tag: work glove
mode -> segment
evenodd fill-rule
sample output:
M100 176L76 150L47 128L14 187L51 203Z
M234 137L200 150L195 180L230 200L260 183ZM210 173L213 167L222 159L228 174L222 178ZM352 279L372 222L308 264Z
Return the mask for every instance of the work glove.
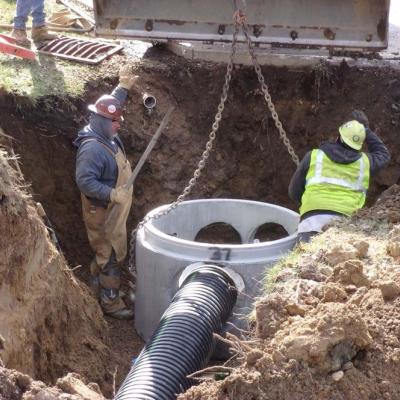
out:
M369 122L368 118L364 112L360 110L353 110L351 114L351 118L355 120L364 125L365 128L369 128Z
M121 67L119 74L119 86L127 90L128 91L133 87L138 79L138 76L132 74L131 67L128 65L124 65L126 66Z
M125 203L129 201L131 195L130 191L125 187L127 186L119 186L118 188L112 189L110 195L110 199L112 203L117 203L121 204Z

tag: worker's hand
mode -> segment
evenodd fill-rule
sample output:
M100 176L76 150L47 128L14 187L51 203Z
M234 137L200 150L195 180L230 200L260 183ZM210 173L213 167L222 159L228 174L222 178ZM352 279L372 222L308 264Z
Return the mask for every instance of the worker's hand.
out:
M138 79L138 76L132 74L131 68L129 65L125 65L120 69L119 76L119 86L129 91L136 83Z
M110 195L110 199L112 203L117 203L121 204L126 203L130 200L131 192L124 186L119 186L118 188L112 189Z
M369 128L369 122L368 118L364 112L360 110L353 110L351 114L351 118L355 120L364 125L365 128Z

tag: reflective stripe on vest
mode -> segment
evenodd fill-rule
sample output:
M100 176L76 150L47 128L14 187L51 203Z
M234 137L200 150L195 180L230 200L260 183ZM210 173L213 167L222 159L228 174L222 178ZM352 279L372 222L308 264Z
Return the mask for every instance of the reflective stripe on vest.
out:
M358 178L356 183L349 182L344 179L337 178L325 177L322 174L323 166L323 162L325 154L322 150L316 150L317 152L316 160L315 175L306 181L306 185L318 184L322 184L326 183L340 186L356 191L366 193L369 188L364 186L365 170L365 165L364 156L360 157L359 162L359 173Z

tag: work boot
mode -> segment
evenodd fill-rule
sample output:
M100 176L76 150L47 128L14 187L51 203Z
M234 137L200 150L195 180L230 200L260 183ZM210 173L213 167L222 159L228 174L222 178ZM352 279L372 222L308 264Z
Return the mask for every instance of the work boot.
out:
M16 40L16 44L19 46L25 47L26 48L30 48L31 46L31 41L28 39L27 34L25 29L15 29L15 27L12 31L11 36L12 37Z
M131 320L134 316L134 311L126 306L124 302L121 297L118 289L109 289L101 288L101 296L100 303L104 314L113 318L124 320Z
M105 314L106 315L116 319L123 320L130 320L134 318L134 312L133 310L128 308L125 308L120 310L112 312L104 312Z
M39 47L43 45L47 42L54 40L58 38L58 35L49 32L46 26L42 26L40 27L33 27L32 30L32 36L31 34L32 39L37 47Z

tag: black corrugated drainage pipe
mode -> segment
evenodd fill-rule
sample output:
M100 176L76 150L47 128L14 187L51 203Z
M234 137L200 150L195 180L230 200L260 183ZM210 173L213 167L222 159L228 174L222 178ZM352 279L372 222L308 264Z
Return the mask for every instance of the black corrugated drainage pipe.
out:
M237 296L237 290L232 279L222 268L211 265L202 265L187 277L174 297L169 307L162 317L158 327L144 348L115 397L116 400L169 400L176 399L177 394L186 391L193 383L187 376L205 367L214 349L215 341L212 334L220 331L224 322L228 319L236 302Z

